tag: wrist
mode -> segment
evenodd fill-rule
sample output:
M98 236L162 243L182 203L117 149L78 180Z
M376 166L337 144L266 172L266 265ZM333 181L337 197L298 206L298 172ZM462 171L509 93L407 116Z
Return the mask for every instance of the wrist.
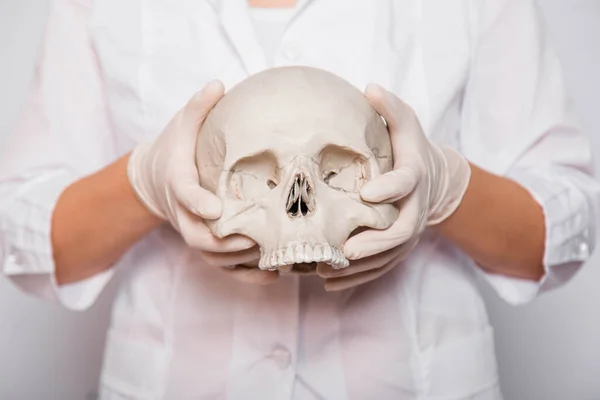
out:
M149 150L152 144L146 143L141 143L135 147L133 151L127 156L126 165L126 173L129 184L139 204L143 207L146 212L150 213L153 217L164 221L167 218L153 199L153 190L152 177L145 176L144 171L147 170L145 161Z
M471 167L467 160L457 151L447 146L432 144L440 162L439 175L435 184L438 188L437 192L431 203L430 212L427 223L428 227L440 224L448 218L456 211L463 199L470 182L471 174Z

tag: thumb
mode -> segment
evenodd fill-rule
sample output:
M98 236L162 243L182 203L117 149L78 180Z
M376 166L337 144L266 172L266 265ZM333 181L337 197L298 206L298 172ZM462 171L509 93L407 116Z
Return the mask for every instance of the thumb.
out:
M222 97L224 93L224 88L222 82L218 80L215 80L210 82L200 91L195 94L188 102L184 108L182 116L182 123L184 131L192 133L196 135L207 115L210 111Z
M389 132L397 130L399 126L398 115L395 105L395 96L384 88L371 82L365 89L365 96L376 112L382 116L386 122Z
M176 199L182 206L191 212L205 219L210 220L218 219L221 215L222 211L222 205L221 201L216 195L200 186L198 182L197 175L192 171L181 171L171 183L171 186Z
M406 196L412 192L420 181L420 170L414 166L407 164L373 179L365 184L362 188L360 192L362 199L369 202L378 203L384 202L389 203L393 203Z

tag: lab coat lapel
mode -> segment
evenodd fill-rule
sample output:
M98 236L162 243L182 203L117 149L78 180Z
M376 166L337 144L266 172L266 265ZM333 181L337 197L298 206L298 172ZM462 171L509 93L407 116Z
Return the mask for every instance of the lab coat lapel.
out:
M292 17L288 25L288 28L298 17L307 7L313 0L296 0L298 1L296 9L296 11Z
M249 13L249 8L247 0L221 0L219 6L219 20L224 30L232 45L238 54L246 70L249 75L259 72L267 68L267 63L265 53L257 38Z

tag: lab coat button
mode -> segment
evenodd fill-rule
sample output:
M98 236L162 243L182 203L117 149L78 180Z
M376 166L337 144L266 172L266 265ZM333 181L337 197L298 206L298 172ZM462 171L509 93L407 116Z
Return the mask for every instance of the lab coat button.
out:
M585 257L589 256L589 247L587 243L583 242L582 241L579 245L579 254L581 257Z
M6 263L4 264L4 268L3 272L8 275L17 274L21 272L19 264L19 260L18 256L14 253L10 253L7 257L6 259Z
M282 348L277 348L272 352L271 357L275 364L281 369L285 369L289 367L291 363L291 356L290 352L286 349Z
M17 256L13 253L12 253L8 255L7 259L8 263L12 264L16 264L17 262Z

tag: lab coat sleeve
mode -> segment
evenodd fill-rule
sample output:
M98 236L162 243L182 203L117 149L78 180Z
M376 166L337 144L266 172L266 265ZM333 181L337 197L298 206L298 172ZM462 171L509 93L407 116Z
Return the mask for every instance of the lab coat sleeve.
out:
M582 132L573 119L559 61L551 45L540 10L533 0L486 0L477 3L480 8L474 23L473 58L463 105L461 147L464 154L470 161L491 172L508 177L522 185L542 207L545 218L546 230L544 260L545 274L539 282L527 281L489 273L476 268L504 300L513 305L527 303L540 294L565 284L589 259L595 247L595 235L600 197L600 188L593 176L593 163L589 138Z
M88 31L90 6L86 0L59 0L53 2L36 64L34 79L28 99L14 131L3 148L0 157L0 265L3 275L24 291L38 297L55 301L69 309L80 310L90 306L113 275L112 269L80 282L59 287L56 283L51 241L51 222L53 210L60 195L66 187L83 176L99 169L117 158L103 94L101 75Z

